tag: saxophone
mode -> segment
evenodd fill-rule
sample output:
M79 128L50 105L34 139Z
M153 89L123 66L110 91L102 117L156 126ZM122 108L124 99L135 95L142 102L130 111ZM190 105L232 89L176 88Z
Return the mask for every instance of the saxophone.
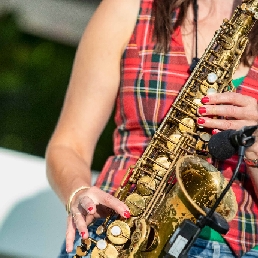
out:
M209 155L207 145L211 136L208 131L196 124L198 117L197 110L201 103L202 97L213 92L220 92L233 91L232 76L240 62L241 56L248 42L248 35L258 17L258 0L245 0L235 10L231 19L225 19L213 38L199 62L187 81L142 155L137 161L135 165L129 168L115 195L119 199L127 204L130 210L131 218L125 219L113 213L105 221L95 232L99 235L105 234L99 241L92 239L81 240L81 245L77 247L75 258L85 256L93 243L94 245L91 256L95 258L101 257L112 258L122 257L127 258L146 258L161 257L165 245L181 223L186 219L196 222L199 215L206 215L204 207L211 208L214 203L228 183L216 168L203 159ZM231 187L216 210L216 211L228 221L234 219L237 209L236 199Z

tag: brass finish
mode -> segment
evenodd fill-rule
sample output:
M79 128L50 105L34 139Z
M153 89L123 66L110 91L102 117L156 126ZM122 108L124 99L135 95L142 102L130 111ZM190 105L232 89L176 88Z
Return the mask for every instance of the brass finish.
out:
M92 252L91 257L96 258L116 258L120 255L119 254L117 250L112 244L108 244L106 249L102 250L101 250L96 247L95 246Z
M87 250L89 250L91 246L91 241L89 238L84 240L83 239L81 240L84 245L85 245Z
M196 124L198 118L197 109L201 106L200 99L210 92L220 92L233 91L232 76L238 66L242 54L248 42L248 35L258 17L258 0L244 0L242 5L238 6L230 20L225 19L220 28L216 33L196 67L190 76L144 152L133 167L129 168L115 196L126 203L130 209L132 216L129 220L119 217L109 222L111 216L106 219L103 229L107 230L107 248L101 250L96 246L92 253L92 257L125 258L154 258L160 256L166 243L184 219L189 219L195 222L201 213L205 216L204 206L210 209L228 183L217 169L200 157L208 157L207 144L210 138L210 132ZM237 201L231 188L216 211L229 221L233 219L237 210Z
M211 136L209 133L205 132L201 133L200 132L200 137L203 141L208 142L210 140Z
M133 216L137 216L143 213L144 209L146 208L145 199L144 197L137 193L133 193L127 197L125 201L125 204L129 207L131 215Z
M167 146L171 152L172 151L173 151L177 145L179 141L180 137L181 139L181 134L177 133L178 134L173 134L169 136L170 141L167 141Z
M128 240L130 237L130 228L127 223L123 222L124 221L117 220L110 224L109 228L108 226L107 235L108 239L113 243L118 245L125 244ZM121 233L118 235L116 235L112 234L112 228L115 227L115 226L120 228L121 229Z
M205 212L200 208L204 206L209 207L213 205L226 186L228 182L217 169L206 161L196 156L192 156L188 155L181 158L178 162L176 168L176 173L180 189L186 197L191 203L197 211L205 216ZM227 193L224 198L224 202L220 204L224 208L218 207L217 210L227 221L231 221L234 218L237 211L237 204L235 196L231 188Z
M181 133L188 132L193 132L195 128L196 127L195 122L192 118L186 117L184 118L183 118L179 124L179 129Z
M154 179L149 176L143 176L139 181L137 185L137 191L143 196L148 196L152 194L155 190L156 188L156 184L154 180Z
M164 156L159 156L155 161L154 165L152 166L154 167L152 167L156 174L156 176L163 177L169 167L171 163L168 159L168 157Z
M97 235L101 235L104 231L105 230L103 226L101 225L97 228L96 233Z
M88 253L87 252L82 250L81 246L77 246L76 250L76 254L80 256L84 256Z

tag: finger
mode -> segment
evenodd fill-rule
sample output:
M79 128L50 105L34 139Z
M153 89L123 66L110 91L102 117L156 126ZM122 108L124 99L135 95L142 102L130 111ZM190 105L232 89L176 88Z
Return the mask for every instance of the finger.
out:
M87 227L91 224L92 224L95 219L94 215L89 215L91 214L87 215L85 219L85 224L86 222Z
M222 131L220 130L216 128L217 129L213 129L212 131L212 135L214 135Z
M66 250L68 253L72 252L73 248L73 246L75 238L76 229L74 225L73 220L71 215L70 214L67 218L67 223L66 240Z
M117 213L123 217L126 218L130 218L130 211L127 205L115 197L109 194L104 192L104 193L101 197L101 204L112 209Z
M238 130L243 127L245 126L249 126L256 125L257 123L257 122L246 120L232 120L218 119L214 119L206 117L200 117L197 119L197 123L201 126L208 128L216 128L219 130L230 130L228 129Z
M205 116L214 116L225 117L229 117L237 119L246 119L256 121L258 120L258 113L257 108L252 106L248 107L240 107L232 105L206 105L199 107L198 112L200 115Z
M85 239L86 238L88 238L88 232L85 215L84 216L81 212L77 212L72 214L73 220L73 222L81 236L82 237Z
M257 104L257 100L252 97L246 95L242 95L241 93L230 92L227 92L223 93L216 93L206 96L201 100L203 104L207 105L207 104L211 105L218 104L230 104L235 105L241 107L242 105L242 107L251 105L252 106L256 106Z
M255 130L255 132L252 134L257 137L256 138L258 137L258 129ZM257 140L257 139L256 139Z
M105 206L112 209L113 210L120 215L125 218L129 218L130 217L130 213L129 209L126 204L125 204L121 201L115 197L110 194L103 191L97 187L93 186L88 192L87 190L87 195L83 195L86 197L80 199L80 202L83 207L90 214L94 214L96 218L97 217L96 210L96 205L101 206Z
M86 214L95 214L96 212L96 206L94 202L89 196L85 195L81 197L79 201L80 206L88 213Z

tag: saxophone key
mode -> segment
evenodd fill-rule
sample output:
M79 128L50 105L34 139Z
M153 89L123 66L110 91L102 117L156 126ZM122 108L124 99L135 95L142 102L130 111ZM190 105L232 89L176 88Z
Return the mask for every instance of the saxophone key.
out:
M128 224L126 222L122 221L116 220L109 225L107 232L107 236L108 238L111 242L112 243L116 245L121 245L126 243L130 237L131 233L130 232L130 228Z
M129 207L131 215L133 216L137 216L141 214L145 210L146 206L145 200L144 197L136 193L133 193L127 197L125 201L125 204Z
M209 88L207 91L207 95L210 95L218 92L217 91L215 88Z
M90 238L86 239L82 239L81 241L82 245L86 247L87 250L89 250L91 246L92 242Z
M117 258L119 254L118 253L117 249L111 244L109 244L104 240L99 240L97 243L96 248L95 246L92 252L91 257L98 258Z
M211 83L210 83L205 80L204 80L200 86L200 91L201 91L203 95L207 95L208 94L208 90L212 88L217 92L218 86L217 82Z
M96 246L99 250L105 250L107 248L108 244L105 240L102 239L102 240L97 241Z
M152 194L155 190L156 188L156 184L155 179L149 176L144 176L142 177L141 177L137 184L137 190L140 194L144 196L148 196Z
M88 253L87 252L84 247L78 246L77 245L76 251L76 255L79 256L84 256Z
M197 111L198 107L202 106L202 103L200 98L195 98L193 101L194 105L195 106L191 108L191 112L195 114L197 113Z
M164 175L167 171L171 163L168 159L168 157L164 155L162 156L161 156L156 159L156 163L154 163L153 168L153 170L157 172L157 174L159 177L163 177Z
M200 137L204 142L208 142L210 140L211 136L209 133L205 132L201 132L199 136L200 136Z
M96 232L97 235L100 235L104 233L105 229L101 224L97 229Z
M196 127L195 122L192 118L186 117L184 118L183 118L179 124L179 128L180 132L194 132L195 128Z
M212 84L216 82L218 78L218 75L216 73L212 72L208 74L207 78L208 82Z
M181 137L181 134L173 134L169 136L169 141L167 141L167 146L170 151L173 151L176 147Z
M201 140L197 140L196 146L196 150L199 151L203 151L204 146L204 142Z

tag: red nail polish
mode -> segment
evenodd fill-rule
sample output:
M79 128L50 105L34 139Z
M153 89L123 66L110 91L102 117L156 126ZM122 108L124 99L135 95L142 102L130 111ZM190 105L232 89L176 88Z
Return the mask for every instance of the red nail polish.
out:
M213 134L211 135L214 135L218 133L219 132L218 129L213 129L211 133Z
M210 164L212 164L212 158L207 158L206 161Z
M124 213L124 217L128 218L132 217L131 216L129 211L125 211Z
M85 232L81 232L81 237L83 238L85 234Z
M204 124L205 123L205 119L201 118L198 118L197 123L200 124Z
M88 210L89 212L93 210L93 207L89 207Z
M204 104L208 102L209 102L209 97L205 96L207 97L203 97L201 100L202 103Z
M205 114L206 112L206 108L204 107L199 107L198 112L200 114Z

